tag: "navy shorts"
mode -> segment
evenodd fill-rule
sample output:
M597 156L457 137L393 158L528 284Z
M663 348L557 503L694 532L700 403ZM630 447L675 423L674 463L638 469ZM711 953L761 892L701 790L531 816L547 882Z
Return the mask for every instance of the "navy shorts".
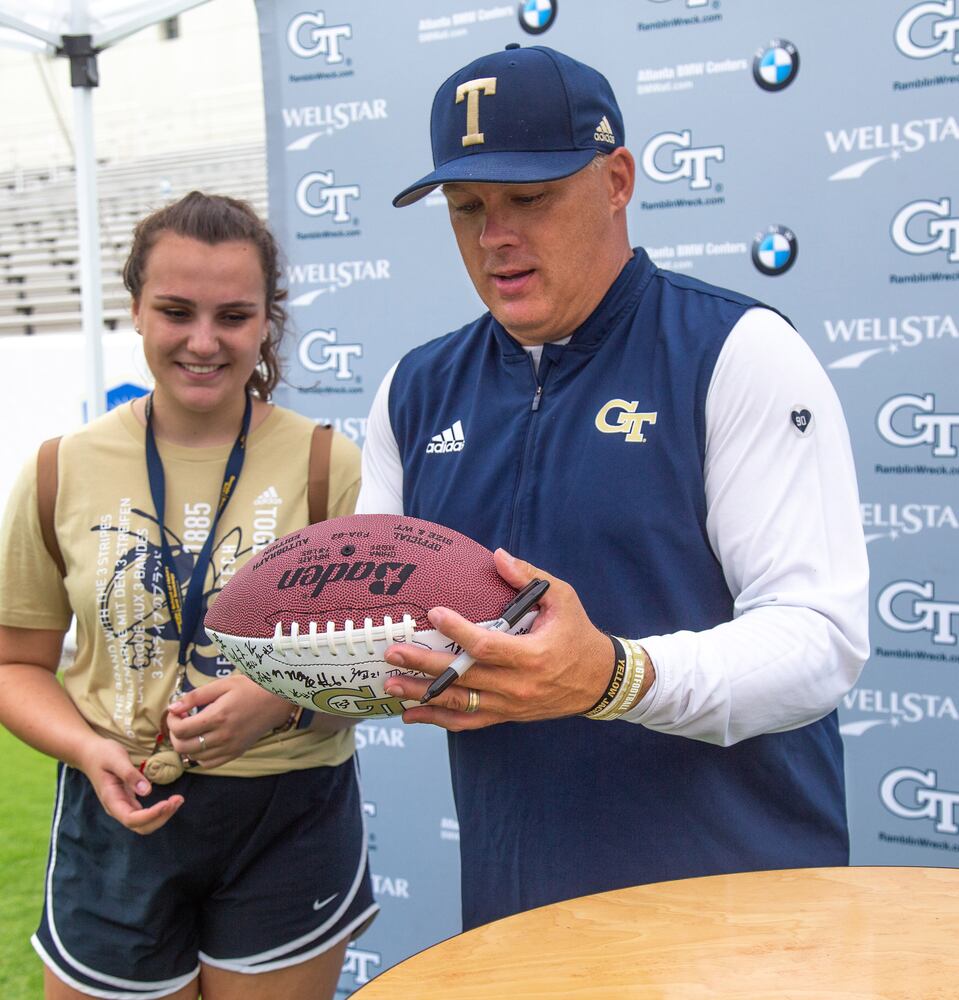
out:
M67 984L89 995L110 998L155 998L180 990L198 974L199 962L238 973L266 972L306 961L360 931L376 913L367 860L367 839L353 759L339 765L253 778L220 777L187 772L170 786L157 786L144 805L180 792L186 801L166 825L146 837L128 831L104 812L88 779L79 771L60 764L42 919L32 944L51 971Z

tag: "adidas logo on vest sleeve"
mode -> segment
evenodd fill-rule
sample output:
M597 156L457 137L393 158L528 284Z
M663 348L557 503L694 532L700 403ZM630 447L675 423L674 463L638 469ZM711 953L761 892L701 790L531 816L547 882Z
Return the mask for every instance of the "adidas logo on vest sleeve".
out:
M426 447L426 453L431 454L442 454L462 451L465 444L465 437L461 421L457 419L452 426L433 436Z

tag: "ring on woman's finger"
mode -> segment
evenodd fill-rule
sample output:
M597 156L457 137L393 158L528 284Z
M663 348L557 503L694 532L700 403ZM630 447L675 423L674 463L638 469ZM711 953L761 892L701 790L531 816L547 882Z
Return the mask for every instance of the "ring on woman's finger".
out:
M479 710L480 702L480 696L479 692L473 689L469 689L468 701L464 711L467 713L474 713Z
M203 734L198 735L198 739L201 751L205 749L206 741Z

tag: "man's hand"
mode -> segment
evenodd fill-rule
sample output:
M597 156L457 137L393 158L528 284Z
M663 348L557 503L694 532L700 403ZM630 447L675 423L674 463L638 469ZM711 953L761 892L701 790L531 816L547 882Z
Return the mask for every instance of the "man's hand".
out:
M235 673L190 691L170 706L166 717L172 748L205 768L213 768L229 762L247 750L259 739L288 720L295 706L263 689L241 674Z
M573 587L499 548L494 554L496 567L502 578L519 590L536 577L550 581L530 634L522 636L491 632L472 624L448 608L433 608L428 615L435 628L466 650L477 661L460 680L425 706L406 709L403 718L407 723L431 723L453 731L479 728L504 721L532 721L580 714L590 709L602 696L610 681L614 663L613 642L590 622ZM390 664L438 677L453 658L445 653L431 652L406 643L389 646L385 657ZM401 675L385 682L388 694L408 700L422 698L430 681ZM466 713L470 689L479 693L479 709Z
M90 781L104 810L126 828L141 835L150 834L164 825L184 803L183 795L173 795L147 808L142 807L138 798L150 794L152 785L130 761L127 751L115 741L97 737L84 752L81 769Z

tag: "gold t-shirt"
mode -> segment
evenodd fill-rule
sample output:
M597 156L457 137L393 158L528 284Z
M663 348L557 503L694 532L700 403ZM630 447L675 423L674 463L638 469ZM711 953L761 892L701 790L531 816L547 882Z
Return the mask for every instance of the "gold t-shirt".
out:
M59 478L55 525L67 572L63 579L43 544L37 509L35 459L25 466L12 490L0 534L0 625L66 631L74 614L77 621L77 656L63 672L64 688L92 729L125 745L137 767L148 756L178 678L178 642L162 583L158 527L147 476L144 429L127 403L60 441ZM233 672L201 629L206 607L247 559L279 537L308 523L308 467L313 421L275 406L249 437L243 468L234 493L220 519L204 588L204 604L194 644L188 650L185 691ZM196 449L157 441L166 479L166 529L185 595L193 565L210 528L231 444ZM334 728L318 715L310 727L262 738L241 757L208 773L235 776L254 776L344 762L353 752L352 729ZM328 517L352 514L359 486L359 449L341 434L334 434L331 453Z

